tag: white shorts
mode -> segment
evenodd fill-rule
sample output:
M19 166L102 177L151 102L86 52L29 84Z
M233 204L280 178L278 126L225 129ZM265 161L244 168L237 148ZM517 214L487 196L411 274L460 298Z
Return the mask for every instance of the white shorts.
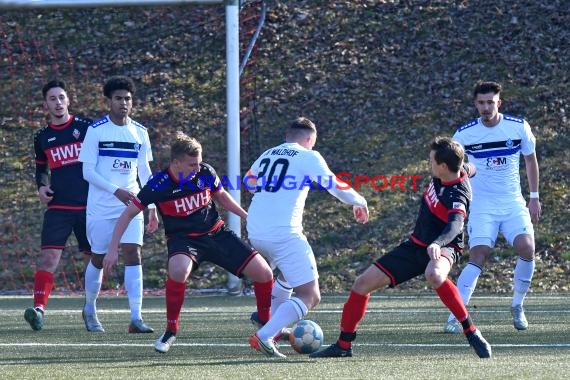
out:
M519 207L513 208L509 213L479 213L472 210L469 215L468 226L468 230L469 244L470 248L480 245L484 245L493 248L495 245L499 230L511 246L518 235L527 234L534 237L534 231L529 212L527 206L523 204Z
M87 215L87 237L91 247L91 251L95 254L106 254L107 252L108 246L111 240L114 228L118 218L112 219L106 219L92 220ZM142 246L143 242L144 226L144 219L135 217L129 224L120 241L120 243L126 243L137 244Z
M278 241L271 241L255 239L249 239L254 248L260 252L269 262L273 269L277 268L291 287L297 287L318 279L318 274L316 261L312 249L305 236L301 234L295 234Z

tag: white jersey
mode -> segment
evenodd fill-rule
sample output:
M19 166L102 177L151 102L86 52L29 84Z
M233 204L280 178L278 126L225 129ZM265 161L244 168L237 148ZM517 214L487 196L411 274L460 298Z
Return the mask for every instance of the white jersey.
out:
M266 240L274 240L278 238L286 238L292 233L302 234L302 221L305 202L312 182L316 182L344 203L359 206L366 206L366 200L353 189L346 189L346 184L340 184L326 163L323 157L316 151L307 149L296 143L285 143L267 150L254 162L248 174L257 178L257 187L248 211L247 224L248 237Z
M473 120L458 128L453 138L463 146L470 162L474 164L477 170L475 176L470 180L473 191L473 200L471 206L471 211L488 212L506 211L515 206L526 205L521 192L520 177L520 153L526 156L535 152L536 141L528 123L524 119L499 113L500 121L497 125L490 127L485 127L480 118Z
M91 125L88 129L79 157L80 162L95 164L95 171L106 180L120 188L128 190L136 194L140 191L140 186L137 180L139 166L147 165L153 158L148 133L145 127L128 117L127 125L121 126L115 124L106 116ZM118 218L126 206L112 193L90 183L87 202L87 215L94 219L107 219ZM141 182L146 183L146 178Z

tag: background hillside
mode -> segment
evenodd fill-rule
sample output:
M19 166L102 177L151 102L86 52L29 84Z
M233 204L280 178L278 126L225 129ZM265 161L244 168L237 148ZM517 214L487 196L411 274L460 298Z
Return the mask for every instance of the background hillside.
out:
M477 116L471 101L471 86L480 79L500 81L504 87L502 112L526 117L538 140L543 218L536 228L537 266L533 292L569 291L570 253L568 211L569 145L570 2L564 1L438 1L269 1L267 18L251 64L244 71L242 94L242 170L246 169L263 149L282 141L285 126L300 114L315 120L320 132L316 148L328 161L333 171L367 175L422 175L418 188L383 192L366 186L359 189L368 199L373 220L364 226L353 223L351 209L324 192L310 192L305 215L305 228L319 261L322 286L328 291L348 289L355 275L398 242L412 228L423 189L428 180L426 144L437 134L451 135L457 126ZM174 7L110 8L50 10L3 10L0 14L0 93L0 197L4 200L0 213L0 289L15 290L32 286L35 256L38 252L42 210L33 185L33 155L31 144L33 134L44 122L40 87L46 80L58 75L70 83L74 111L95 119L107 112L100 89L106 77L122 73L134 78L138 86L134 116L149 128L155 156L154 170L166 163L170 138L177 129L198 137L205 147L204 159L225 174L225 31L223 7ZM479 285L481 290L510 293L514 255L502 242ZM150 237L144 251L147 288L159 288L165 282L163 233ZM205 265L192 279L192 286L208 286L223 283L224 274ZM72 245L66 271L80 271L77 254ZM261 2L248 2L242 13L257 14ZM529 194L523 170L523 194ZM252 28L242 17L242 30ZM423 287L425 283L416 281L407 286ZM244 207L249 203L249 194L243 194Z

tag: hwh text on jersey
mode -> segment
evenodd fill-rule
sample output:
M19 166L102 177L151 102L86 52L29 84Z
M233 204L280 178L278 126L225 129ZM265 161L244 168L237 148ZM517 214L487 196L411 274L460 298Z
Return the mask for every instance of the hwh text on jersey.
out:
M81 142L74 142L69 144L48 148L45 152L48 159L50 169L53 169L72 164L78 163L78 159L79 153L81 149Z
M182 198L179 198L165 202L161 202L161 208L165 214L173 216L182 216L191 214L200 209L206 206L210 203L211 198L211 194L210 189L206 189L202 191Z

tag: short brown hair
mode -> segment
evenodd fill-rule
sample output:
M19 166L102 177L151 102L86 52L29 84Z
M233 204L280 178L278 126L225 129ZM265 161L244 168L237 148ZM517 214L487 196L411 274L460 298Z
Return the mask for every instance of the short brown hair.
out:
M435 160L438 164L445 163L450 171L455 172L459 172L464 160L464 150L462 145L448 137L438 136L432 140L429 148L435 152L434 157Z
M175 141L171 145L171 160L178 159L182 158L184 155L188 155L192 157L196 157L202 153L202 146L196 139L191 137L180 131L177 131Z
M480 81L476 83L476 84L473 91L473 96L474 100L476 98L478 94L487 94L489 93L498 94L502 91L502 87L499 83L492 81Z
M58 79L54 79L45 84L42 89L42 94L44 99L46 99L47 94L50 89L54 88L58 88L58 87L65 91L66 91L66 85L64 81Z
M305 136L316 133L316 126L312 121L305 117L298 117L291 123L288 129L287 135L291 138L295 139L302 136Z

